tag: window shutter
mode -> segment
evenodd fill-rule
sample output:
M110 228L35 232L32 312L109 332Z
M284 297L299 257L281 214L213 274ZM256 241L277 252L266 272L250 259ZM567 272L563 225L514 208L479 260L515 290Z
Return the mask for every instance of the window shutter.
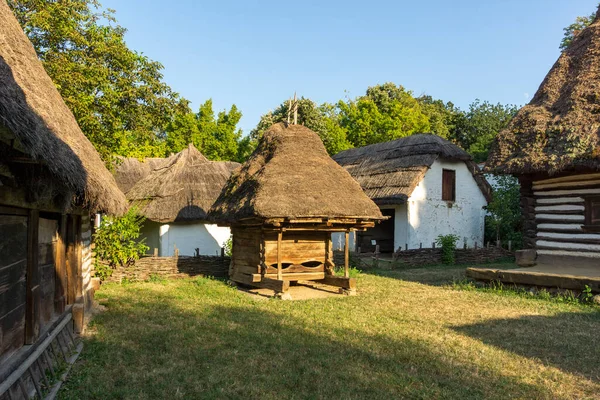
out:
M600 196L590 196L585 199L585 225L587 226L596 227L600 228Z
M447 201L455 201L456 195L456 174L454 170L443 169L442 173L442 200Z

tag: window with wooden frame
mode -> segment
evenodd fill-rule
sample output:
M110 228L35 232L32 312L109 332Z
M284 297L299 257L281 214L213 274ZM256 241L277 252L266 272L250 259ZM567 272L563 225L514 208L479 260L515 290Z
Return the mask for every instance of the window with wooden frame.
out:
M589 196L585 197L585 217L583 229L587 231L600 232L600 195L593 196Z
M456 199L456 170L443 169L442 174L442 200L447 201L454 202Z

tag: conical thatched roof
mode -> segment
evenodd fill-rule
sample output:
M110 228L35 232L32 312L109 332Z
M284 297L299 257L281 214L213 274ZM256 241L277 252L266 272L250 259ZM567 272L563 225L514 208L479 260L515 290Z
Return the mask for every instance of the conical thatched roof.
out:
M486 165L487 171L518 174L542 172L556 173L561 171L585 168L586 169L600 170L600 20L597 13L595 21L575 37L571 44L561 55L544 80L530 103L519 111L507 128L499 134Z
M390 204L402 204L407 200L432 164L439 158L465 162L486 199L491 200L491 187L479 172L477 165L472 161L472 157L458 146L436 135L430 134L415 134L410 136L387 142L374 144L358 148L350 149L337 154L332 158L346 169L359 183L367 195L379 205Z
M62 184L80 198L82 204L95 211L103 211L119 213L126 209L126 202L123 194L116 186L114 179L105 166L94 148L81 131L73 115L66 105L38 58L32 45L4 0L0 0L0 128L4 126L26 154L45 165Z
M120 190L126 194L137 183L151 173L151 171L160 166L166 159L164 158L148 158L141 160L137 158L122 158L115 168L115 180Z
M137 205L140 209L141 214L150 220L165 223L169 222L200 221L206 220L208 211L221 192L233 170L239 167L240 163L230 162L208 161L194 146L190 144L188 148L170 157L161 163L127 192L127 198L133 205Z
M329 157L320 138L313 132L304 126L279 123L270 127L260 141L257 148L248 161L232 175L212 209L210 215L211 219L221 222L230 223L248 218L311 218L309 217L379 219L383 218L379 209L364 193L358 184L345 170Z

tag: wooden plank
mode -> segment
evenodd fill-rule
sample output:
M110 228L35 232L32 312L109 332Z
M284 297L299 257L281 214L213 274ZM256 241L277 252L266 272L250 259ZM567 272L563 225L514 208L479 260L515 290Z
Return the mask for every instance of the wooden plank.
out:
M265 277L259 282L253 283L252 285L257 287L269 289L273 290L280 293L284 293L288 291L290 286L290 282L286 280L282 280L274 279L270 277Z
M27 216L29 215L29 210L23 208L4 206L0 206L0 214L14 215Z
M280 282L282 279L282 251L281 247L282 237L282 231L278 232L277 249L277 278Z
M346 289L356 289L356 278L350 278L334 276L325 276L325 278L316 282L326 284L331 286L340 287Z
M38 254L39 214L39 210L30 210L28 220L27 264L26 281L26 304L25 327L25 344L32 344L37 340L40 330L39 320L40 298Z
M500 281L506 283L550 287L556 287L564 289L579 290L583 290L587 284L594 291L600 290L600 278L577 276L565 274L555 274L540 272L532 272L521 270L498 270L478 268L467 268L466 275L474 279L488 281Z
M55 312L60 314L60 313L64 312L66 304L67 289L66 268L66 242L67 220L67 216L63 214L60 220L56 243L55 266Z
M283 280L293 281L300 280L315 280L324 279L326 275L324 272L306 272L302 273L295 273L283 274ZM278 274L265 274L264 276L268 278L276 279Z
M590 174L574 174L576 175L571 174L567 176L560 177L540 180L533 181L533 185L537 185L553 183L562 182L571 182L576 181L596 179L600 179L600 174L596 173Z
M289 273L306 272L324 272L324 266L323 264L313 267L308 267L303 265L293 264L291 266L282 269L284 276ZM269 274L277 274L277 268L268 265L266 273Z
M345 278L349 278L349 231L345 231L345 237L344 258L344 276Z

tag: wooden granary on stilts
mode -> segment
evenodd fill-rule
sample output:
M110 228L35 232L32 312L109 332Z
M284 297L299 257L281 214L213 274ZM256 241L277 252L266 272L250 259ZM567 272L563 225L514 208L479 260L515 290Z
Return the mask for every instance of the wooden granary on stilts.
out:
M233 237L232 261L230 269L230 280L243 284L272 289L278 292L286 292L293 281L317 281L347 289L355 289L354 280L349 277L349 258L348 235L351 230L360 230L368 228L384 218L375 203L366 196L359 185L345 170L329 157L318 135L304 126L279 123L269 128L260 141L258 147L247 162L232 175L210 212L208 217L222 225L231 226ZM335 276L331 240L331 232L346 232L345 271L343 276Z

